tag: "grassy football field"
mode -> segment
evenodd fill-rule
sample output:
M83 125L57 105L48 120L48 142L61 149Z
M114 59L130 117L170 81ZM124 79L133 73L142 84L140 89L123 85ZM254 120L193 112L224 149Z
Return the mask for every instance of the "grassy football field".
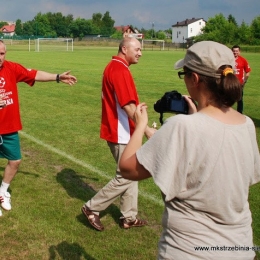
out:
M20 133L23 160L18 173L10 188L13 211L4 212L0 219L1 235L0 259L62 259L71 260L88 259L92 260L109 259L118 259L123 260L132 259L145 260L155 259L157 254L157 243L160 236L163 207L160 192L151 179L139 182L139 217L148 220L149 226L139 229L121 230L118 225L120 214L118 200L100 215L105 228L105 232L98 232L91 227L81 212L82 205L89 199L114 176L115 165L105 141L99 138L101 86L102 73L105 66L117 52L117 48L92 48L75 46L73 52L62 52L56 51L40 52L16 51L8 46L7 59L21 63L26 67L57 73L61 73L68 70L78 78L78 84L71 86L56 82L42 83L37 82L32 88L23 83L19 85L19 91L23 129ZM143 55L138 64L130 67L138 90L140 101L146 102L149 107L149 125L156 121L159 127L159 114L153 110L153 105L166 91L177 90L183 94L187 94L184 81L179 79L172 65L185 54L183 50L164 51L143 51ZM256 127L258 142L260 142L260 105L259 101L260 91L260 70L259 66L260 54L243 53L251 65L252 72L244 91L244 112L254 120ZM260 184L251 187L249 197L253 218L254 244L260 246ZM2 173L7 161L0 159L0 169Z

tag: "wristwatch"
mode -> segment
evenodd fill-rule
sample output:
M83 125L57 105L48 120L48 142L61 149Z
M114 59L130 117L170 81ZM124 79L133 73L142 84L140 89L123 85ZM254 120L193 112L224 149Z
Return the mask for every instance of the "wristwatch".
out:
M60 81L60 75L58 73L56 77L56 82L59 83Z

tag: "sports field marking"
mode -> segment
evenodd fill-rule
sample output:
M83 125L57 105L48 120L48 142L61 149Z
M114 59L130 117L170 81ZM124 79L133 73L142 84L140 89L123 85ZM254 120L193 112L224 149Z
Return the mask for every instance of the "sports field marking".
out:
M93 172L106 179L110 180L112 178L105 172L101 171L98 169L89 164L74 157L50 145L46 144L40 140L28 134L23 131L19 131L20 134L24 137L33 142L38 144L38 145L42 146L48 150L57 154L71 161L76 164L88 169L89 170ZM153 202L159 205L163 205L163 202L151 194L143 192L139 190L139 195L144 198Z

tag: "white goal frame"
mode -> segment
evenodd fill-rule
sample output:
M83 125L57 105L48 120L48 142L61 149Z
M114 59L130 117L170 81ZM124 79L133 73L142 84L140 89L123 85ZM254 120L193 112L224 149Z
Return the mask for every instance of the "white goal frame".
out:
M36 52L45 51L45 50L48 51L73 51L74 48L73 43L73 38L37 38L35 41L35 50Z
M144 48L144 43L147 42L161 42L162 44L162 50L166 49L165 48L165 41L163 40L154 40L142 39L141 44L143 50Z

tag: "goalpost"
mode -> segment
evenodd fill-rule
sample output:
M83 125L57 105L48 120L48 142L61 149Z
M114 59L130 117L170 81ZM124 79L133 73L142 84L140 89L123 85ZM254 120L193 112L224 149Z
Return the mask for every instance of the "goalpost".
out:
M37 38L35 41L35 50L36 52L45 51L73 51L73 39L71 38Z
M142 43L142 48L143 50L148 49L154 50L155 48L155 50L159 49L160 50L164 50L165 45L165 41L163 40L152 40L142 39L141 45Z

